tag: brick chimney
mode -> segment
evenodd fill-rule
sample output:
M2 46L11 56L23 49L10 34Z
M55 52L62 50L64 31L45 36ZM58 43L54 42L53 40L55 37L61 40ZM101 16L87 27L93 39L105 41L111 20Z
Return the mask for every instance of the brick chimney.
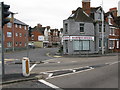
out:
M117 17L117 7L113 8L111 8L110 7L109 12L112 12L113 16L116 17Z
M89 16L90 12L90 4L91 4L90 0L82 0L82 8Z
M41 28L43 26L41 24L37 24L37 28Z

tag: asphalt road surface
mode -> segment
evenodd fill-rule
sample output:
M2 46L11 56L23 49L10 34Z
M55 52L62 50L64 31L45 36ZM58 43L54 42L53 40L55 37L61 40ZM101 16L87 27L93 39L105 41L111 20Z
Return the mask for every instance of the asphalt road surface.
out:
M46 60L44 64L36 64L34 68L30 71L40 75L42 75L46 78L43 80L39 80L23 82L11 84L5 85L2 87L7 88L47 88L54 89L58 88L60 89L73 88L72 90L76 88L77 89L78 87L78 90L85 90L90 88L94 88L89 90L100 90L95 88L101 88L101 90L106 90L103 88L111 88L107 90L117 90L119 84L118 77L119 72L118 72L119 58L117 54L116 56L112 56L94 57L88 57L82 58L78 57L64 58L65 57L59 58L50 58L50 60ZM33 54L35 52L34 50ZM84 88L86 89L83 89Z

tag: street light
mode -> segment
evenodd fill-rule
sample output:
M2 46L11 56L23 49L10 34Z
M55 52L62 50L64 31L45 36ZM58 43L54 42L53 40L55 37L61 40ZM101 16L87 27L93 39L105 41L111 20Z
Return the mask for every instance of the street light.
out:
M103 5L103 0L102 1L102 16L101 14L102 22L102 55L104 55L104 18Z
M14 51L14 41L15 43L14 34L14 15L19 13L11 13L12 22L12 26L13 38L13 53Z

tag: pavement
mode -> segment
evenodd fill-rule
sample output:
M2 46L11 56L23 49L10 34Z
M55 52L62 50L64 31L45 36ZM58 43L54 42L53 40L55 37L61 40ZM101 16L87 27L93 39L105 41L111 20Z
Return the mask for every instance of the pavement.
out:
M0 83L0 85L3 84L1 85L14 83L26 81L35 80L44 79L43 76L35 73L31 73L29 77L28 75L27 77L22 75L22 73L16 73L12 74L8 74L4 75L3 80L2 78L2 83Z
M0 82L0 86L2 84L5 85L3 84L8 84L20 82L34 80L43 79L45 78L41 75L36 73L33 73L31 72L30 76L26 77L22 75L22 73L7 74L3 77L2 82L1 84ZM86 58L91 57L95 57L108 56L115 56L119 54L117 53L111 53L103 55L99 54L93 55L62 55L58 53L53 53L55 54L51 53L47 53L46 55L50 57L58 58L65 57L66 58L67 57L71 58L71 57L75 58L76 57L85 57ZM68 60L66 59L61 60L64 62L67 62L63 60ZM5 60L8 61L10 60Z

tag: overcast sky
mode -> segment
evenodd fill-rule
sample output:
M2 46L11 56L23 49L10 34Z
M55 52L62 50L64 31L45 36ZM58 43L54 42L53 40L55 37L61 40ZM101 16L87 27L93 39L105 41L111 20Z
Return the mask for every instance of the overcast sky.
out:
M82 6L82 0L0 0L0 2L4 1L4 3L10 5L10 11L14 12L14 13L18 12L19 13L15 15L15 19L16 18L33 27L39 23L43 25L44 26L51 26L51 28L57 28L59 29L63 27L63 20L68 18L70 15L72 10L76 10L77 8ZM105 12L106 12L110 9L108 8L118 7L118 1L120 0L103 0L103 4L104 8L103 6ZM102 1L102 0L91 0L91 7L97 7L101 5Z

